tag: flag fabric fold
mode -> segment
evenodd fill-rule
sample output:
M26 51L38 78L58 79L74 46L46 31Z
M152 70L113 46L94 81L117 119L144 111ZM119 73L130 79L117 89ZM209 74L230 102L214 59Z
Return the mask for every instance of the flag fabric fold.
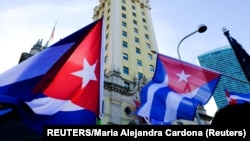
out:
M243 93L231 92L231 91L229 92L226 88L225 91L226 97L228 101L229 106L230 105L237 104L242 104L248 102L250 102L250 93Z
M193 120L196 111L197 105L204 105L208 102L211 97L216 86L220 78L220 74L214 71L199 67L167 56L161 54L157 54L156 68L152 80L143 87L140 93L141 105L136 112L137 115L148 119L152 119L160 123L168 123L174 120L179 119Z
M4 73L0 74L0 103L5 104L10 104L14 105L18 108L21 118L28 127L40 133L41 133L44 125L53 125L57 124L66 125L75 125L96 124L96 120L100 113L100 105L103 83L102 67L103 63L102 54L103 50L102 45L102 27L103 19L101 18L75 32L35 55L22 62Z

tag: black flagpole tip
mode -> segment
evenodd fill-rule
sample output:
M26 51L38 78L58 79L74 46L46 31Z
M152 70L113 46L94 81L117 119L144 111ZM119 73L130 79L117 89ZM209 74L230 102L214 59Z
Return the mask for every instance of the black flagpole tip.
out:
M229 36L229 30L225 27L223 27L222 30L224 34L224 35Z
M227 32L229 30L225 27L223 27L222 30L223 32Z

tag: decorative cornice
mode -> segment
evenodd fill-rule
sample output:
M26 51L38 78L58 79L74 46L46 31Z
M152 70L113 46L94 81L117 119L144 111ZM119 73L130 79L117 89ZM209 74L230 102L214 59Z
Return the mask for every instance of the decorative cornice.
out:
M132 96L139 92L140 92L141 87L142 87L147 83L147 79L144 77L140 79L135 78L134 80L129 83L134 86L133 88L129 87L129 88L124 85L124 86L121 85L117 83L117 80L116 82L112 82L113 78L110 82L109 80L111 80L108 78L113 77L114 77L117 79L115 80L120 79L120 81L127 81L123 78L122 78L119 72L114 70L115 71L111 71L107 74L105 74L105 78L106 78L104 82L104 89L108 89L107 90L116 92L121 94L122 95L128 96Z
M124 86L119 85L115 83L109 82L104 82L104 89L106 89L110 91L114 91L123 95L127 96L131 96L135 94L136 93L129 93L129 89Z

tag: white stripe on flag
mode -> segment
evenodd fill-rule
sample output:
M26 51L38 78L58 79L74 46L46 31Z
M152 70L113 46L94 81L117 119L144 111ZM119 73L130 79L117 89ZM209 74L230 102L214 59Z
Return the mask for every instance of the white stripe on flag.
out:
M139 111L138 114L139 115L143 117L148 117L148 118L150 117L150 113L152 105L155 92L159 89L167 86L168 81L168 77L166 76L164 81L163 82L159 84L157 83L153 84L148 87L147 96L147 101Z
M250 99L242 97L235 95L230 95L230 99L242 100L250 102Z

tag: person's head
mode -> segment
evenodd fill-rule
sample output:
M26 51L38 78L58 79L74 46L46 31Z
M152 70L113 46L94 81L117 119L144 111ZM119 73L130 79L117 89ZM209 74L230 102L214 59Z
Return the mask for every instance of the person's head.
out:
M229 126L246 126L250 125L250 103L246 102L247 103L240 104L236 104L228 105L220 109L216 112L214 117L211 123L211 125L216 126L224 126L222 127Z

